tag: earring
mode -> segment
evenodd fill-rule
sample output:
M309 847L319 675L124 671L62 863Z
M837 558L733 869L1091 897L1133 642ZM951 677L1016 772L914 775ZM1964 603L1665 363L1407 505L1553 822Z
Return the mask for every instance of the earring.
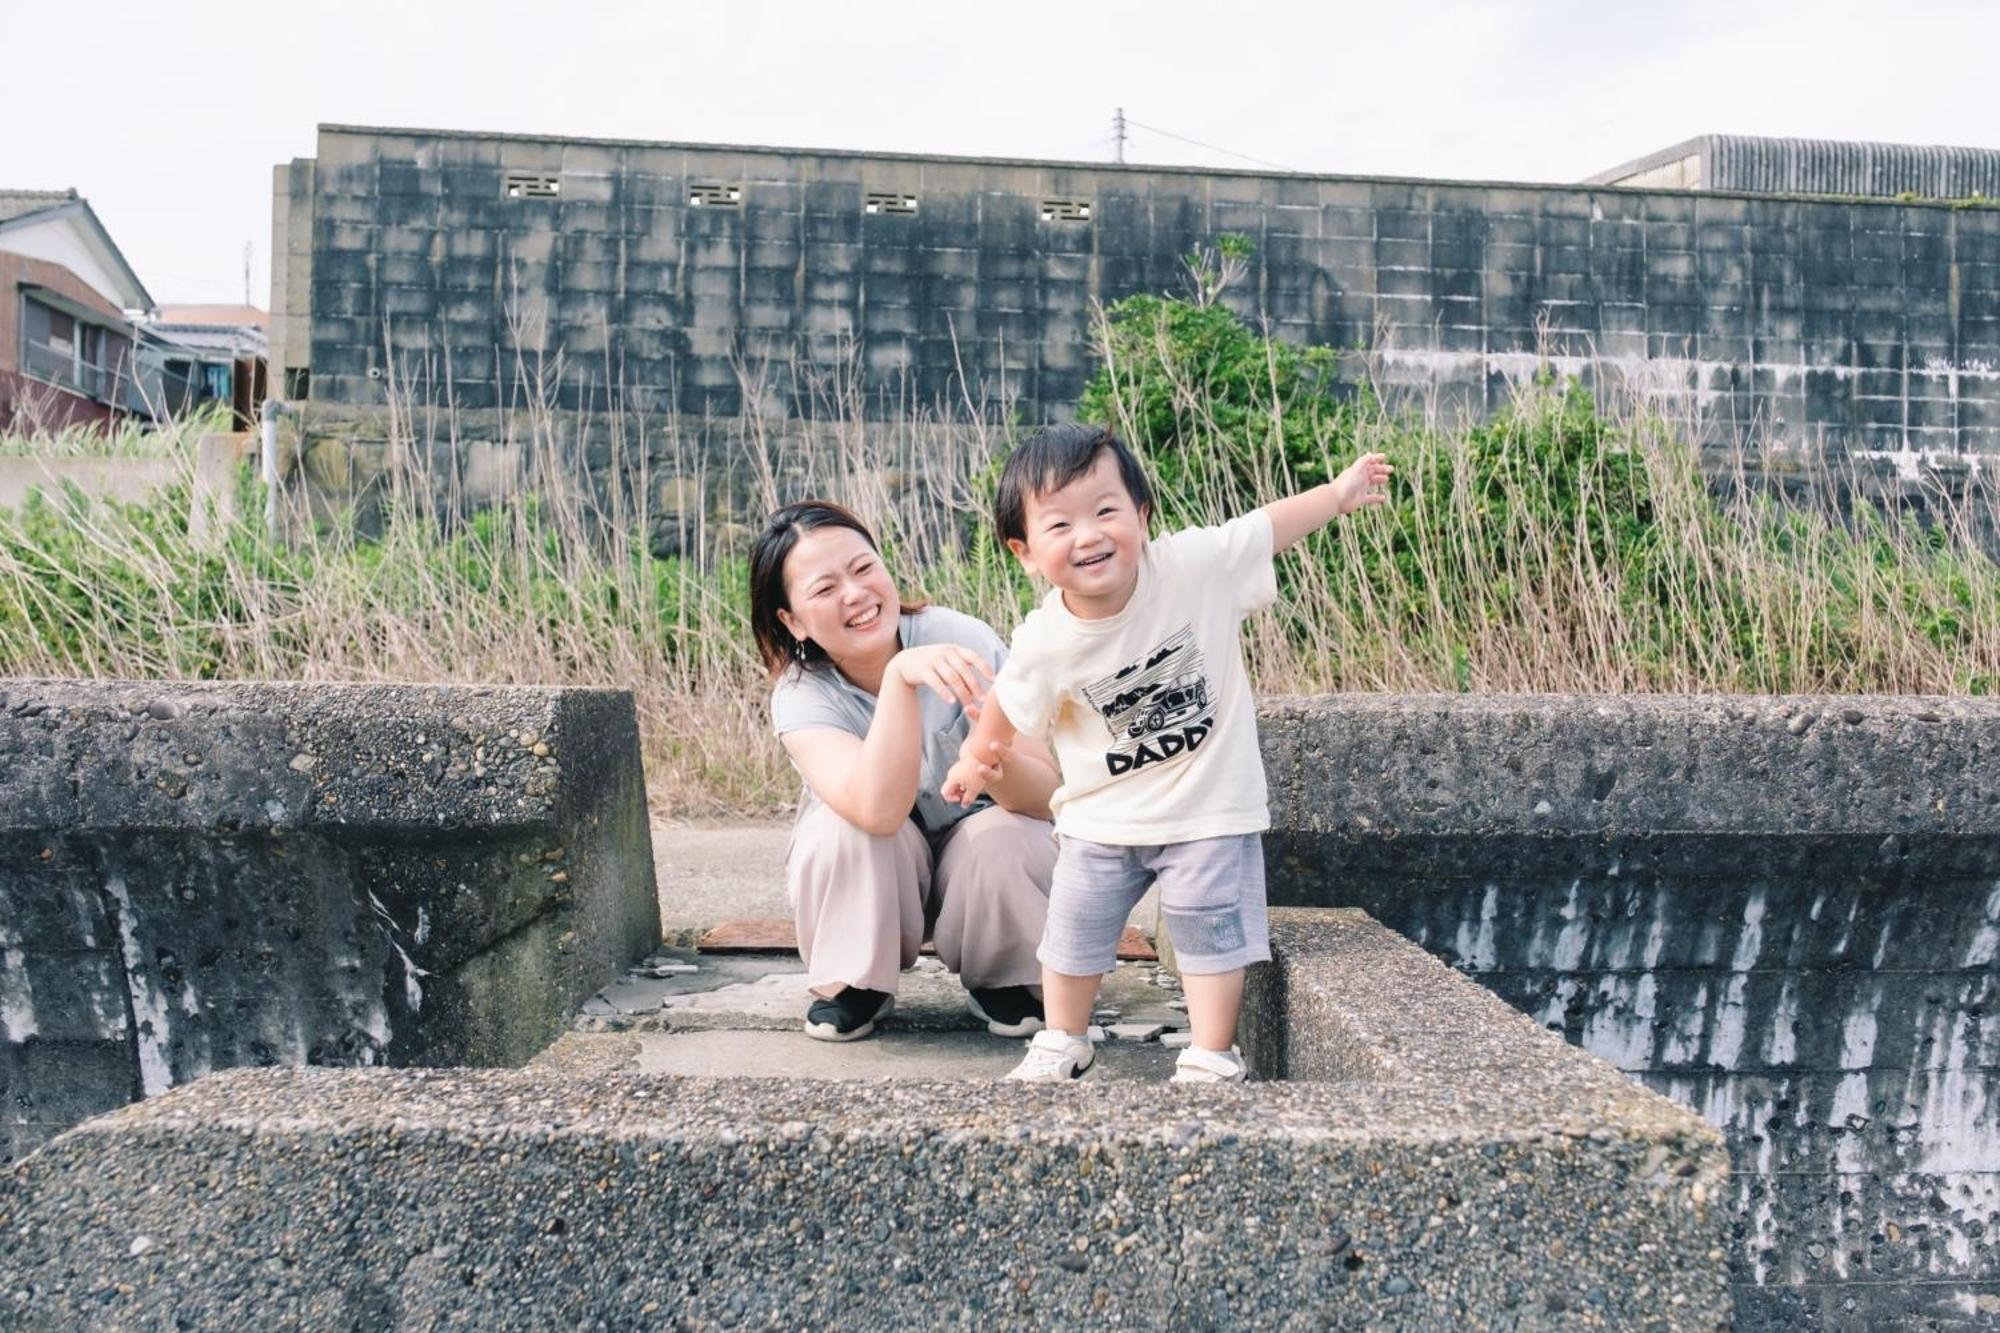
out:
M799 664L804 664L807 658L806 647L806 641L794 638L793 655Z

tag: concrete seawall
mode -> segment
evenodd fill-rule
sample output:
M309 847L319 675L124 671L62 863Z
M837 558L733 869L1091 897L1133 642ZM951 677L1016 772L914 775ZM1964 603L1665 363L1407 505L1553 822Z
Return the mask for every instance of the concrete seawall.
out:
M74 1122L231 1065L518 1064L550 1042L584 996L658 941L658 917L631 698L609 691L379 686L5 682L0 696L0 966L0 1164L15 1159Z
M1363 907L1544 1023L1723 1128L1735 1159L1736 1305L1740 1328L1899 1326L1992 1319L2000 1309L2000 1029L1991 1018L2000 971L2000 703L1909 698L1337 698L1273 702L1262 721L1276 826L1268 841L1274 901Z
M1265 1057L1313 1080L1204 1087L1088 1081L1070 1086L607 1075L589 1070L243 1070L226 1072L73 1129L0 1179L0 1320L29 1329L168 1326L429 1327L447 1322L485 1329L693 1327L1614 1328L1713 1330L1727 1325L1725 1156L1719 1137L1695 1117L1546 1033L1360 913L1294 913L1277 921L1278 964L1256 1004Z

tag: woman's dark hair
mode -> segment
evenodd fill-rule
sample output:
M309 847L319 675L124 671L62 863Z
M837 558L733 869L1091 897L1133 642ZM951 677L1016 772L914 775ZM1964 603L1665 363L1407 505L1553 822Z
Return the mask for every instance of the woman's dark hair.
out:
M777 613L790 609L785 586L785 565L801 534L832 526L856 531L873 549L880 550L873 536L857 515L830 500L812 499L786 505L772 513L750 556L751 629L759 652L773 680L791 665L817 669L829 661L823 649L811 640L799 641L782 623ZM922 601L898 604L903 615L922 609L927 604Z
M994 513L996 528L1003 541L1026 541L1025 505L1029 497L1056 491L1088 473L1101 453L1108 451L1117 462L1123 484L1135 506L1150 514L1154 506L1153 495L1141 465L1125 444L1107 429L1081 423L1065 423L1044 428L1013 452L1006 462L998 484Z

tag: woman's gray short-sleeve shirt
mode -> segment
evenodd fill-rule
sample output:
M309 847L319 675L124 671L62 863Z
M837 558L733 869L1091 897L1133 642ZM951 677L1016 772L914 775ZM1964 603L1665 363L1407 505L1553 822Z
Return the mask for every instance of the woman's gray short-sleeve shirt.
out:
M873 719L877 698L855 685L830 664L813 669L789 667L772 691L770 707L774 730L778 734L827 727L865 739ZM918 690L924 750L921 760L916 806L911 813L927 834L936 835L960 819L992 803L983 795L969 810L943 799L938 792L970 729L970 720L960 704L942 699L926 687ZM1006 646L993 629L976 618L937 606L900 617L900 643L903 649L951 642L974 650L996 673L1008 654ZM808 784L801 799L801 817L820 802Z

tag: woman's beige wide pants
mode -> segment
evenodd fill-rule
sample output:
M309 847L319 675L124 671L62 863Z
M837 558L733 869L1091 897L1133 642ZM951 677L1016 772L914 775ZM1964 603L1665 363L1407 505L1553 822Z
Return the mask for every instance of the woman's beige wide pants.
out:
M1040 984L1040 967L1034 955L1042 934L1056 850L1051 823L991 807L964 818L933 841L911 820L889 837L867 833L818 804L793 826L786 871L799 946L813 993L828 997L849 986L895 993L900 972L914 963L927 935L934 943L939 957L970 989Z

